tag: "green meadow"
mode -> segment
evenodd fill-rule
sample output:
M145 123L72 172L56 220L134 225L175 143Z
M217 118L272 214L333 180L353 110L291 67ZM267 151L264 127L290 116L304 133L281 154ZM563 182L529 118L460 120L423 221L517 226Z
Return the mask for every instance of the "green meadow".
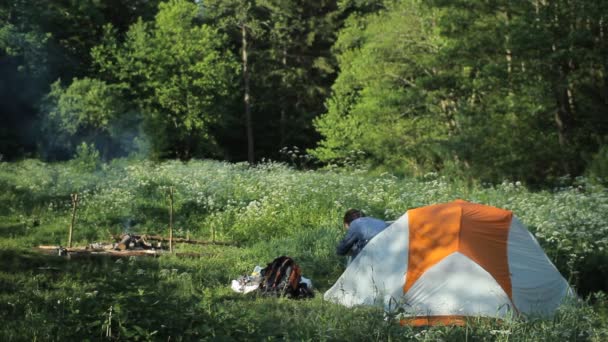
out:
M44 163L33 159L0 165L0 341L104 340L151 340L174 341L203 340L322 340L515 341L602 341L608 339L608 267L608 194L605 188L582 179L564 179L562 187L534 192L519 183L483 184L455 181L433 173L416 178L399 178L390 174L373 174L361 169L301 171L284 164L268 162L252 167L244 163L202 161L153 163L139 160L118 159L106 164L78 158L68 162ZM465 327L404 328L378 308L348 308L322 301L322 296L344 270L344 260L334 254L335 245L342 235L341 216L348 207L363 208L369 215L394 220L410 208L449 201L459 198L512 210L536 236L547 254L579 294L580 300L565 304L552 318L522 317L497 322L473 317ZM121 258L97 256L66 257L41 254L32 248L41 245L66 245L72 207L70 193L80 194L73 236L75 246L111 240L110 235L128 232L168 235L169 220L168 188L174 188L174 236L204 240L233 241L237 246L195 245L177 244L175 256ZM316 296L308 301L237 294L229 288L230 281L281 255L291 255L314 284ZM179 256L180 252L194 252L200 256Z

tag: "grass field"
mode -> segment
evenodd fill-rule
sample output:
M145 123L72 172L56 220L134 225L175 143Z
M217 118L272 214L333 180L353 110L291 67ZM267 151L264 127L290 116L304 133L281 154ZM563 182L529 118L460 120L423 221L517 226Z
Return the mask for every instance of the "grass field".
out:
M515 181L498 184L467 184L431 174L419 179L400 179L388 174L370 175L361 170L339 171L296 171L282 164L268 163L256 167L208 161L155 163L122 159L106 164L79 160L50 164L31 160L0 164L0 341L27 340L229 340L443 340L500 341L579 340L603 341L608 339L608 209L608 194L605 188L588 183L585 179L564 180L564 187L533 192ZM552 319L520 319L497 322L473 318L467 327L403 328L375 308L349 309L322 301L322 294L342 273L344 261L334 255L335 245L342 235L340 217L348 207L361 208L370 215L392 220L414 207L450 201L459 198L510 209L530 228L555 264L585 300L564 306ZM178 245L178 251L200 252L201 257L86 257L70 258L37 254L30 248L41 244L65 246L71 214L70 193L80 194L74 236L75 246L109 240L110 235L126 231L167 235L169 201L167 194L170 187L175 188L175 236L238 242L238 247ZM251 271L255 265L264 265L279 255L292 255L315 285L317 296L311 300L296 301L236 294L228 288L230 280Z

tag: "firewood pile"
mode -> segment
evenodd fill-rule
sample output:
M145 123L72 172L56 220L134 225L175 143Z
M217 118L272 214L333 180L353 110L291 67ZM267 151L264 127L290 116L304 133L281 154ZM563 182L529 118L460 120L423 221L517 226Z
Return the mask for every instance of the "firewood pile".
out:
M111 235L115 242L111 243L96 242L83 247L43 246L38 246L37 250L46 254L65 256L102 255L108 255L121 257L150 255L148 256L157 256L171 253L168 249L170 239L157 235L143 235L128 233L117 235ZM188 238L172 238L172 243L182 243L202 245L221 245L232 246L237 244L230 242L192 240ZM200 256L200 254L194 253L173 253L177 255L188 256Z
M155 236L149 237L146 235L142 235L128 234L126 233L119 236L113 236L118 242L113 245L113 249L121 251L130 250L138 250L163 249L162 240Z
M72 212L71 219L68 231L67 247L59 246L38 246L35 250L48 254L54 254L62 256L81 255L113 255L118 256L159 255L165 253L170 253L173 255L196 256L203 255L199 253L174 253L174 243L183 243L203 245L213 245L238 246L233 242L229 242L215 241L215 229L212 229L212 241L191 240L190 238L173 238L173 205L174 187L170 187L168 192L169 200L169 236L168 238L157 235L142 235L127 233L119 235L112 235L115 243L96 243L90 244L84 247L72 247L72 240L79 201L79 197L78 193L71 194L72 204Z

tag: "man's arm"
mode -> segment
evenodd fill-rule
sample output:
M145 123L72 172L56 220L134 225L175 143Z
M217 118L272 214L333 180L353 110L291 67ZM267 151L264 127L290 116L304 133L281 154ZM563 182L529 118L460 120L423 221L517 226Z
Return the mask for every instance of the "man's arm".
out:
M358 233L356 229L353 228L355 227L351 227L347 232L346 236L344 237L338 245L336 249L336 253L339 255L347 255L349 251L350 251L352 247L359 239Z

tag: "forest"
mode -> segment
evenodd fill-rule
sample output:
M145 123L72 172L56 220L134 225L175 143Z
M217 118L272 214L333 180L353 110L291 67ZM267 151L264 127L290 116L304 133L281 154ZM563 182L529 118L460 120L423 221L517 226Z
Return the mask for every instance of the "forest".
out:
M154 160L181 159L213 159L254 163L264 160L289 161L306 168L355 165L414 177L437 171L454 177L488 181L518 180L534 186L554 184L564 177L588 176L603 183L608 167L607 3L592 1L423 1L327 0L310 2L286 0L192 1L118 0L96 1L34 1L11 0L0 5L0 111L2 118L0 153L5 162L35 157L49 162L71 159L79 148L97 149L103 161L132 155Z

